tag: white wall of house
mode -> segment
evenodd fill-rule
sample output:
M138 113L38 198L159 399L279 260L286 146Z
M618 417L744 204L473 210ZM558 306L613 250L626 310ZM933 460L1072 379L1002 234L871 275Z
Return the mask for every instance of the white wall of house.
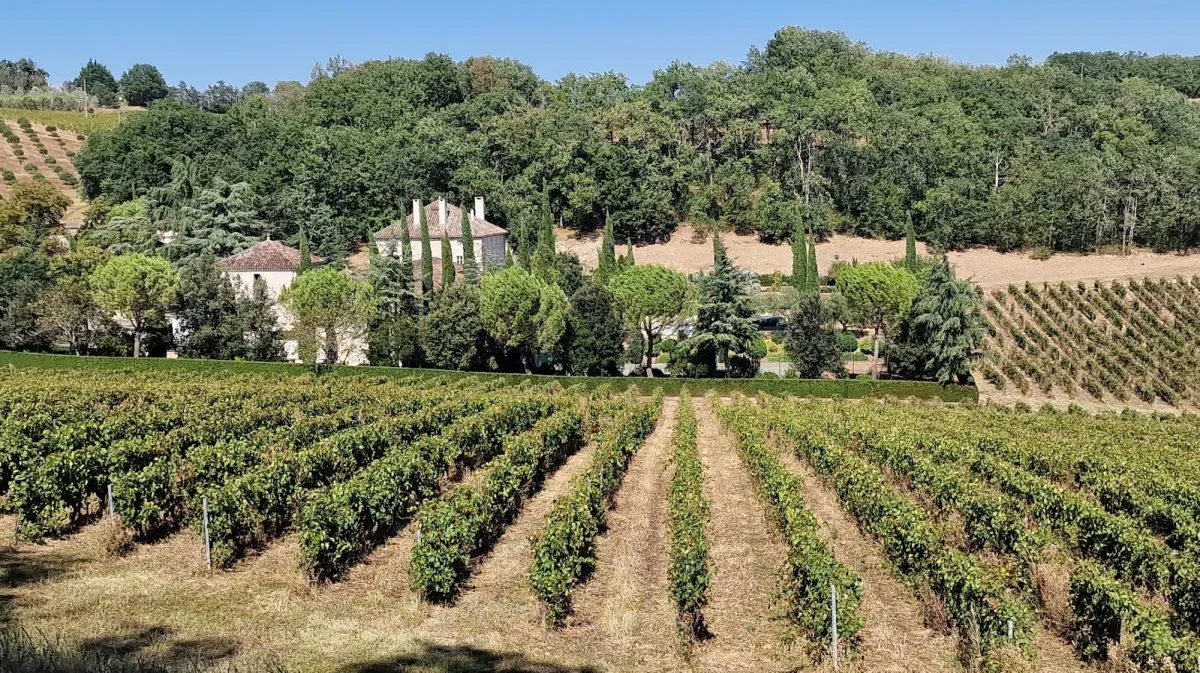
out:
M505 236L498 235L474 239L473 246L477 262L484 259L485 254L489 263L501 263L505 257ZM390 254L396 257L401 257L400 241L378 241L377 247L380 254ZM462 264L463 252L463 246L461 238L450 238L450 244L455 263ZM431 252L434 259L441 259L441 243L440 238L431 240ZM413 260L422 259L421 244L419 240L410 241Z
M283 290L293 282L296 276L295 271L227 271L226 275L239 282L234 283L236 289L240 281L240 290L248 296L252 289L256 278L261 277L266 285L267 292L272 300L278 300Z

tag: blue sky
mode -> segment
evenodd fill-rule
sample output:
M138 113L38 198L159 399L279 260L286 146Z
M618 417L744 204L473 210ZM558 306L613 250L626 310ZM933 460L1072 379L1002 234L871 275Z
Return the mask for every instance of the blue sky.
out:
M1082 0L930 1L851 0L812 2L776 0L614 0L609 2L537 1L517 3L453 0L415 3L379 0L350 0L341 2L234 0L119 0L115 2L63 0L50 4L17 0L5 5L0 58L31 57L49 71L54 84L74 77L87 58L98 58L118 75L133 62L157 64L171 84L183 79L200 88L219 79L238 85L253 80L307 79L312 65L338 53L353 61L393 57L419 57L432 50L459 58L484 54L513 57L531 65L540 76L553 80L569 72L618 71L638 84L674 59L706 64L719 59L740 64L751 45L764 45L777 28L788 25L837 30L876 49L913 53L931 53L970 63L1002 63L1013 52L1040 60L1053 51L1114 49L1166 53L1200 54L1200 11L1193 0Z

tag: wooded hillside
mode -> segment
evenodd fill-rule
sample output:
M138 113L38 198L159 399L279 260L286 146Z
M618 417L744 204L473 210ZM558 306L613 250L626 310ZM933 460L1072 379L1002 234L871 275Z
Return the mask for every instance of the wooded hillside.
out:
M666 239L679 221L727 224L774 241L788 238L797 218L808 216L813 231L900 237L911 219L919 238L950 249L974 244L1076 251L1133 244L1186 251L1200 240L1200 113L1179 90L1114 70L1079 75L1077 59L1058 54L1042 66L1016 56L1004 67L968 66L936 58L876 52L839 34L786 27L739 65L671 63L640 87L613 73L569 76L551 84L511 59L482 57L456 62L445 56L351 64L338 60L316 70L310 84L282 83L268 93L248 95L224 112L211 112L186 102L164 100L112 131L95 134L77 160L86 195L115 203L146 196L172 182L172 166L185 157L194 160L183 178L175 170L175 191L242 182L255 219L241 233L294 240L303 219L319 254L335 258L415 197L487 195L489 218L511 229L517 249L532 247L543 202L568 227L593 231L610 212L618 242ZM187 223L151 223L150 228L186 228Z

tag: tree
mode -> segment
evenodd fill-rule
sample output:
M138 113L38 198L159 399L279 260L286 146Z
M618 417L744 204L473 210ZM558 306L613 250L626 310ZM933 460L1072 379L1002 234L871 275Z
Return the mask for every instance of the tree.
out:
M920 289L916 278L906 269L884 262L847 265L839 269L836 281L838 290L858 313L877 333L888 332L890 327L896 326L912 304Z
M328 266L298 276L282 293L279 303L295 317L297 338L301 348L302 358L316 363L316 349L320 348L326 364L335 364L341 360L341 356L362 339L376 312L375 298L370 286Z
M420 283L422 300L427 303L430 301L433 290L433 265L429 226L423 209L418 209L414 216L417 221L420 233L421 257L421 274Z
M54 284L39 294L34 308L40 329L61 339L73 354L82 355L90 351L95 335L103 323L103 316L84 283L77 279L63 277L56 280Z
M984 321L980 313L979 298L969 282L956 279L948 260L944 257L931 267L929 279L909 311L894 345L889 350L889 369L908 376L931 376L944 385L954 382L965 382L969 376L971 363L976 356L985 335Z
M570 298L571 309L568 320L566 340L568 344L567 367L572 375L612 375L617 374L623 351L624 329L612 293L597 282L584 282Z
M474 285L458 284L447 289L435 297L427 313L421 318L419 326L420 341L426 365L436 368L462 370L478 370L486 368L489 352L488 337L480 316L480 288Z
M447 233L444 229L441 238L441 272L442 277L441 290L444 290L455 284L456 276L455 262L451 244Z
M693 288L687 277L661 265L649 264L632 266L623 270L610 280L608 287L615 297L625 321L631 330L638 331L645 340L643 362L647 377L652 375L654 348L661 337L663 330L678 323L691 306Z
M713 234L713 272L700 278L700 299L694 335L680 342L671 355L672 369L680 375L699 377L716 376L721 364L725 365L724 376L751 377L757 374L765 349L754 319L749 287L728 256L719 235Z
M259 361L275 361L283 359L285 352L274 301L269 296L266 284L262 278L257 278L254 282L248 295L238 299L238 315L245 341L244 355L247 359Z
M22 245L35 248L40 246L44 239L58 227L71 202L62 192L46 183L38 181L21 181L16 184L7 198L0 201L0 254L13 246Z
M611 218L606 212L605 223L601 245L598 256L598 264L595 275L599 283L606 283L617 271L617 261L615 253L615 243Z
M799 378L819 378L826 372L842 373L844 368L839 351L835 332L827 323L820 297L815 293L803 293L797 299L797 304L790 314L784 344L786 352L791 360L794 371Z
M476 259L473 234L473 228L471 215L464 205L461 209L463 216L463 222L461 238L461 243L463 251L463 260L462 264L464 281L469 284L479 284L481 273L479 265Z
M382 254L377 251L373 238L369 238L371 248L369 279L375 294L378 311L369 331L369 356L372 363L399 366L415 363L419 354L418 316L417 299L413 292L413 269L411 261L405 262L390 254Z
M313 266L309 240L307 234L305 225L302 223L299 230L299 262L297 274L302 274L312 269Z
M46 87L48 83L48 73L29 58L22 58L16 61L0 60L0 90L6 90L16 93L26 93L32 90Z
M145 106L154 101L166 98L169 93L168 87L161 73L155 66L147 64L134 64L121 76L119 83L120 93L128 105L135 106Z
M142 340L147 327L152 320L163 316L179 290L179 278L167 260L138 253L132 253L112 258L91 273L90 282L94 299L97 305L129 322L133 330L134 342L133 355L140 358Z
M556 285L546 283L522 267L514 266L486 275L481 282L479 311L482 322L489 335L503 347L515 351L526 374L531 372L538 351L551 352L558 344L566 328L568 305L564 292Z
M906 246L905 267L910 273L917 274L918 270L918 262L915 232L912 221L911 215L909 215L906 230Z
M230 280L222 273L213 255L202 255L179 265L179 290L171 310L179 321L179 351L186 357L209 359L233 359L243 356L245 349L245 338L240 318L237 297Z
M95 96L103 107L118 107L117 95L119 89L110 69L91 58L81 69L79 74L72 83L76 87L85 90L88 95Z
M817 261L816 250L816 240L815 238L807 243L808 255L808 261L806 265L806 271L808 275L807 284L810 291L818 291L820 284L820 279Z
M245 182L231 183L217 176L209 186L198 191L193 199L183 203L180 209L180 230L176 242L172 244L175 260L207 252L217 257L223 257L251 245L261 237L263 228L254 206L256 199L251 185Z
M810 290L809 283L810 279L808 270L809 256L807 237L802 220L798 219L794 227L791 243L792 253L792 283L798 292L805 292Z

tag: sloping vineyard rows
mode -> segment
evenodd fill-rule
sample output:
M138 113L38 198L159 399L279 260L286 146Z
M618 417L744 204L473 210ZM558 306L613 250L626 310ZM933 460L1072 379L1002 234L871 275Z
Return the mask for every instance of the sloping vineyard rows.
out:
M1154 419L1093 419L1075 416L893 408L884 410L874 405L838 408L821 404L789 405L787 415L826 434L830 442L864 459L914 493L939 517L949 513L961 518L967 552L982 550L1007 561L1006 581L1011 590L1033 604L1041 599L1033 571L1040 564L1057 564L1071 571L1070 598L1075 624L1068 635L1084 659L1104 658L1112 645L1119 645L1142 670L1193 671L1199 668L1200 644L1196 637L1200 591L1194 554L1189 550L1174 550L1141 523L1103 506L1083 482L1071 489L1024 467L1039 465L1039 472L1069 479L1065 465L1085 465L1086 449L1062 438L1112 430L1120 422L1148 427ZM1018 437L1043 436L1036 442L1007 442L1001 428ZM1101 455L1122 457L1127 465L1137 466L1139 459L1107 450ZM1132 479L1123 486L1136 494ZM1189 426L1191 420L1169 424Z
M757 412L743 402L744 413L758 413L760 423L769 423L776 428L786 449L795 451L798 457L809 462L831 485L844 507L858 522L860 526L880 540L885 554L901 575L929 588L942 602L952 626L957 629L971 659L1000 659L1014 647L1028 646L1033 616L1027 603L1007 587L1005 570L985 564L973 554L961 551L948 542L942 529L921 505L891 485L882 471L842 445L842 441L827 427L817 424L787 404L777 404L766 412Z
M1173 279L1067 285L1017 286L994 290L984 298L984 311L989 324L984 356L976 370L977 376L1002 390L1013 389L1025 395L1036 389L1042 394L1124 403L1137 399L1145 403L1161 402L1173 406L1197 406L1200 393L1200 279Z
M802 629L814 652L819 653L832 636L830 609L833 588L837 589L837 621L840 639L853 648L864 622L857 609L862 597L861 579L855 571L837 560L830 549L819 537L817 521L805 505L802 494L804 487L803 479L785 466L767 437L768 420L757 407L743 400L727 407L714 396L709 400L721 420L734 436L737 450L748 469L759 493L772 513L788 551L782 574L781 591L786 603L788 617Z
M548 624L559 624L569 612L572 589L596 567L595 538L604 529L605 517L632 457L655 426L663 396L659 394L647 402L635 401L630 395L602 405L594 416L599 420L595 454L587 470L573 479L566 494L555 500L543 529L533 541L533 559L529 573L531 584L545 607L545 618Z

